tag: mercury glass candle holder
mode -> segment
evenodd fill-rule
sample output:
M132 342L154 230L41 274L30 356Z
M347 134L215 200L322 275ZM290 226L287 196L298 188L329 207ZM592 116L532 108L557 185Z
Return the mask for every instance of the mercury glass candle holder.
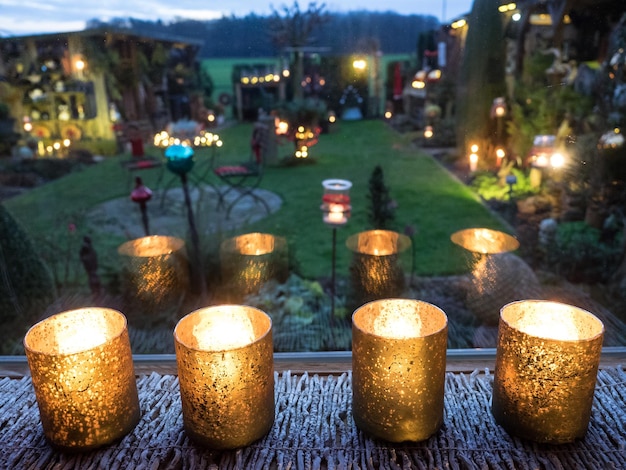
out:
M205 308L192 312L178 322L174 334L185 432L197 443L215 449L232 449L248 445L264 436L272 426L274 419L273 344L272 340L271 319L264 312L249 306L226 305Z
M355 311L352 320L353 345L352 351L353 414L356 425L365 432L391 442L422 441L434 434L441 426L443 421L447 334L447 316L441 309L424 301L404 299L384 299L366 304Z
M519 247L519 242L512 236L503 232L498 231L485 228L471 228L458 231L451 236L451 240L456 244L471 252L485 254L494 254L513 251Z
M399 254L411 246L411 241L407 236L393 231L381 230L371 230L354 234L347 239L346 245L353 253L350 269L350 276L352 291L356 304L360 305L369 301L386 298L399 297L405 288L405 277L399 258Z
M451 237L451 241L465 249L468 256L468 263L471 270L466 300L466 305L480 321L482 325L496 327L499 321L501 305L522 299L534 298L540 295L540 284L531 268L520 258L512 253L520 247L517 239L506 233L485 228L471 228L456 232Z
M264 233L250 233L227 239L221 244L220 251L221 271L224 291L229 295L229 300L241 301L246 295L258 292L261 287L270 280L275 279L280 282L285 281L288 276L288 267L287 244L284 238Z
M126 319L120 312L105 308L84 308L54 315L32 326L24 338L24 345L45 436L52 445L65 451L86 451L113 442L131 431L139 421L140 410Z
M133 316L154 316L163 311L177 308L189 289L189 266L184 241L176 237L156 235L139 238L126 242L119 246L118 250L122 263L123 294L126 299L133 307ZM130 317L132 323L133 317Z
M571 442L585 435L590 417L605 327L598 318L583 309L557 302L534 300L525 300L507 304L501 310L493 390L492 411L496 421L511 434L541 443L559 444Z

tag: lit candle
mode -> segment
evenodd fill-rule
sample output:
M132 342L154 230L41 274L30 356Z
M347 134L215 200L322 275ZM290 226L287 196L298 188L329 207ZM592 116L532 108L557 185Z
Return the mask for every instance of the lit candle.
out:
M477 154L475 153L471 153L469 156L469 162L470 170L471 172L475 172L477 169L478 160L479 158Z
M287 244L284 238L264 233L248 233L224 240L220 247L220 261L222 280L222 285L220 292L222 300L230 302L242 302L246 295L258 292L261 287L270 280L275 279L282 283L288 276L288 265Z
M517 256L510 253L519 247L519 243L516 238L506 233L485 228L471 228L455 232L451 237L451 241L466 250L468 266L471 270L470 282L467 287L465 304L477 318L481 325L497 327L499 320L499 312L502 305L512 301L535 296L540 290L539 283L533 271Z
M425 440L437 431L443 423L444 391L447 337L447 317L441 309L423 301L404 299L385 299L366 304L355 311L352 321L353 342L352 355L353 414L356 425L361 429L375 436L392 442L415 441Z
M323 213L323 222L331 226L346 225L350 216L351 208L349 191L352 185L351 181L336 179L323 180L324 193L322 199L321 209Z
M493 414L497 422L512 434L538 442L556 444L571 442L585 435L590 417L604 333L604 327L601 321L589 312L573 306L549 301L527 300L507 304L501 309L492 405Z
M520 247L517 239L510 235L500 231L484 228L471 228L455 232L451 237L452 242L473 253L488 254L495 254L513 251Z
M274 418L273 348L271 326L271 319L263 312L252 307L229 305L204 308L191 313L179 321L174 332L183 416L184 429L196 443L218 449L230 449L247 445L264 436L272 426Z
M324 213L323 221L328 224L335 225L343 225L347 223L348 219L344 210L348 209L349 211L349 206L344 206L344 204L330 203L328 212Z
M85 308L54 315L33 326L25 335L24 344L45 436L56 447L66 450L88 450L110 443L132 430L139 420L140 412L132 358L125 317L118 311L102 308Z
M393 231L381 230L371 230L352 235L347 239L346 244L349 249L353 251L353 256L350 268L350 277L352 292L355 302L359 305L372 300L400 296L404 290L405 280L404 273L399 261L399 253L411 246L411 240L406 236Z
M178 308L181 300L189 288L189 267L184 241L176 237L154 235L127 241L118 247L118 253L122 262L123 294L126 300L132 307L132 312L128 312L131 323L137 317L147 316L152 317L156 309L160 311Z
M251 233L234 238L234 242L239 253L243 255L259 256L265 254L271 253L274 249L275 241L275 237L269 234Z

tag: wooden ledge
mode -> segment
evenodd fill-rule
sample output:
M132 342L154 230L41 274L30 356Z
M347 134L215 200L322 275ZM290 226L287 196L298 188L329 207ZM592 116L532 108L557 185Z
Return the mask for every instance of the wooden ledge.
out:
M336 375L351 370L351 351L338 351L336 352L310 352L274 353L275 370L281 372L289 370L295 374L301 374ZM461 373L470 373L476 370L494 370L496 349L472 349L448 350L446 368L448 372ZM137 375L148 374L154 372L164 375L173 375L177 374L175 355L171 354L160 354L156 355L134 355L135 371ZM0 377L19 378L30 374L25 356L0 356ZM611 347L603 349L600 368L608 368L626 364L626 347Z

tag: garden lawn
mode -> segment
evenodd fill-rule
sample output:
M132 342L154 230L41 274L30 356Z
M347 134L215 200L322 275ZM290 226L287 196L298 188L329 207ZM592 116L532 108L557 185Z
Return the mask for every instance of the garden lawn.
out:
M415 237L416 271L418 275L429 276L453 274L467 271L466 258L462 250L450 242L450 235L458 230L470 227L485 227L507 231L502 222L491 213L468 188L453 177L436 162L411 144L406 136L398 134L381 121L338 122L329 134L323 134L318 144L309 150L311 162L294 166L267 166L261 186L276 193L284 200L281 209L259 222L222 237L257 231L272 233L286 238L297 269L302 276L309 278L329 277L331 272L332 230L323 224L321 211L322 181L328 178L340 178L352 181L352 217L346 226L337 230L337 275L347 276L351 254L344 244L348 236L372 228L368 222L368 182L375 165L381 165L391 197L398 204L392 228L402 233L408 224L418 229ZM127 197L130 191L127 172L120 166L120 157L115 157L6 201L7 207L35 240L47 240L48 256L73 256L68 250L78 250L76 235L68 230L68 223L77 224L77 233L90 233L101 259L114 265L115 249L124 239L91 232L84 223L83 214L95 205L116 197ZM240 124L218 131L225 145L220 151L221 163L237 162L249 158L250 124ZM155 188L157 171L151 170L142 175L147 185ZM290 142L279 147L279 157L288 156L294 149ZM410 269L411 249L401 255L405 268ZM50 254L50 246L57 242L59 247ZM214 238L209 245L220 246Z

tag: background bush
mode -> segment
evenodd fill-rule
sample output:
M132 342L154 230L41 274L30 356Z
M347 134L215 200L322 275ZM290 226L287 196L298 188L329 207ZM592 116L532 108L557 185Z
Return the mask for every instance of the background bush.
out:
M548 248L546 254L546 262L548 267L572 282L584 282L593 283L606 281L617 267L621 250L621 242L617 239L610 243L606 243L601 240L601 231L588 225L583 220L573 222L566 222L559 224L554 239Z
M37 254L31 241L25 232L4 206L0 204L0 324L22 316L28 316L34 313L35 308L47 304L55 297L55 290L53 281L49 271L41 259Z

